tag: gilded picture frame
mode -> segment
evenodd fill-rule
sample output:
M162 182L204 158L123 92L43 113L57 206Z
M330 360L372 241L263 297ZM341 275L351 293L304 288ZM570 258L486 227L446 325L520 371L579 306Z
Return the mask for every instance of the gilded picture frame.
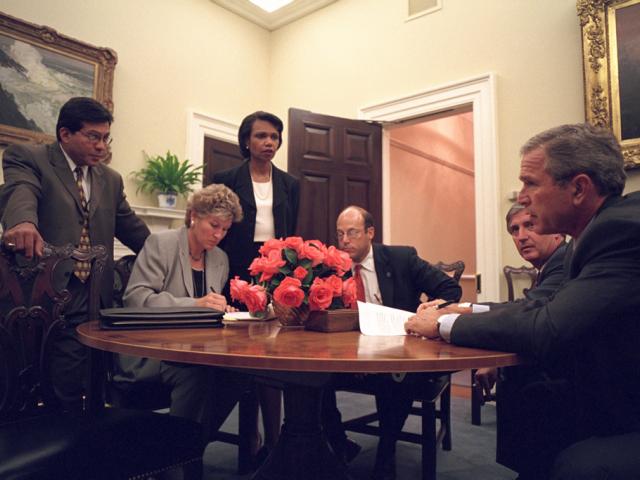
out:
M55 139L55 125L59 109L70 97L87 96L95 98L113 112L113 81L117 55L110 48L100 48L64 35L49 27L37 25L0 12L0 146L26 142L47 143Z
M640 168L640 88L640 31L637 27L640 23L640 0L577 0L577 10L582 30L586 121L594 125L610 128L619 140L622 146L626 169Z

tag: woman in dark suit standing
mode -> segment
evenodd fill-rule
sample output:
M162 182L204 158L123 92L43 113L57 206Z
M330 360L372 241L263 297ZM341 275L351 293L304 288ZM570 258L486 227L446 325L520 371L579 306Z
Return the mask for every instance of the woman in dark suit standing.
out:
M239 196L244 215L243 221L233 226L220 246L229 256L230 278L237 276L248 281L250 277L248 268L253 259L257 256L259 248L266 240L294 235L296 230L299 201L299 180L273 165L272 160L282 143L283 122L275 115L260 110L245 117L240 126L238 133L239 148L245 160L240 166L214 174L213 183L221 183L229 187ZM265 453L274 446L277 440L280 428L281 395L279 390L261 386L258 390L263 416L263 422L265 433Z

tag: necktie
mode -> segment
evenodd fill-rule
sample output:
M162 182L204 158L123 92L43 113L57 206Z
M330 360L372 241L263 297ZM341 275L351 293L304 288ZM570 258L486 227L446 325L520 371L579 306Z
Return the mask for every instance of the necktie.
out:
M362 266L358 263L354 268L354 279L356 287L356 297L358 301L364 302L366 301L364 285L361 274L361 270Z
M76 175L76 185L78 189L81 205L83 212L83 223L78 248L82 251L89 251L91 247L89 233L89 215L88 206L82 182L83 180L83 171L80 167L76 167L74 171ZM74 269L74 274L81 282L85 282L89 276L91 267L90 262L76 261Z

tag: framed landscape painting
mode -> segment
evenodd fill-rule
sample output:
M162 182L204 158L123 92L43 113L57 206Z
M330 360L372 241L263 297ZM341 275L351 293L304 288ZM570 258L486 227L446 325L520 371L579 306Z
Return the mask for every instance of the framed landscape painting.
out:
M626 168L640 168L640 82L640 0L577 0L577 7L582 29L586 119L590 123L611 129L622 145Z
M27 142L43 143L52 141L55 137L55 128L59 109L70 97L83 96L95 98L113 112L112 92L114 71L117 61L116 52L107 48L99 48L63 35L48 27L36 25L10 16L0 12L0 145Z

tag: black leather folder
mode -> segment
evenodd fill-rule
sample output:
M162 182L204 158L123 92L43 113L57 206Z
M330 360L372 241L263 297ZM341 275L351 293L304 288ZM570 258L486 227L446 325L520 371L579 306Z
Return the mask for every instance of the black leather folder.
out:
M222 319L224 312L209 308L203 307L129 307L125 308L100 309L100 328L105 329L147 329L170 328L214 328L223 326Z

